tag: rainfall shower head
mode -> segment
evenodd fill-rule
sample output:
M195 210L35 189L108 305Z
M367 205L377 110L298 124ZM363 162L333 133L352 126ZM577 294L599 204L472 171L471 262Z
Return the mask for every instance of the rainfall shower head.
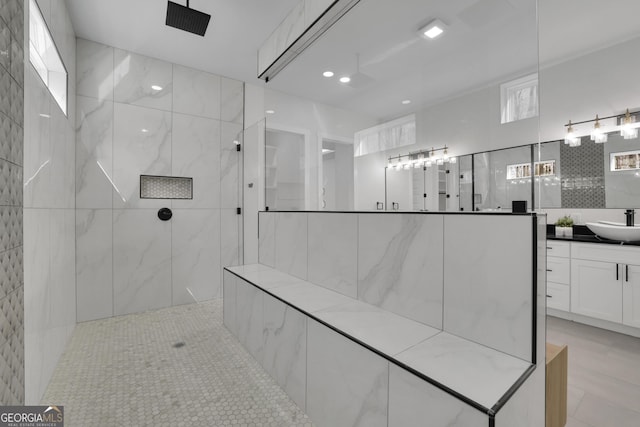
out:
M174 27L197 35L204 36L211 17L210 15L194 9L189 8L189 0L187 0L187 5L183 6L172 1L168 1L166 21L166 25Z

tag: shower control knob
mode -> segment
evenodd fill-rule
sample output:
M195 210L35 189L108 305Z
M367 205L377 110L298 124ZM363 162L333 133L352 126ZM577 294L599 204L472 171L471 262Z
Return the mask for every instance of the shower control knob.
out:
M171 219L172 215L172 213L171 209L167 208L161 208L158 212L158 218L163 221L167 221Z

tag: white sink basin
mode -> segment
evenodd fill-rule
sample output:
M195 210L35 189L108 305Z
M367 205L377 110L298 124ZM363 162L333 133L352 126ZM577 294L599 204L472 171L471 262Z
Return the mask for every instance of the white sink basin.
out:
M628 226L622 223L604 222L599 222L597 223L586 223L586 226L599 237L607 239L628 242L640 241L640 225Z

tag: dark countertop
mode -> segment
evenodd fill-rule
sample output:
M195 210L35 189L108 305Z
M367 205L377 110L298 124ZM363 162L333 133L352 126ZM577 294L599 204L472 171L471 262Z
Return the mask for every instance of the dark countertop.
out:
M569 238L565 237L555 237L555 225L551 224L547 224L547 239L552 240L572 242L580 242L591 243L608 244L630 246L640 246L640 242L625 242L614 240L605 239L597 236L584 225L575 225L573 228L573 237Z

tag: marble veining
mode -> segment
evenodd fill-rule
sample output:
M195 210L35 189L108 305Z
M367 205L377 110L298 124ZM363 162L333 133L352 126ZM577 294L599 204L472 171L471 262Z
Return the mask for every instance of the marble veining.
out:
M220 102L220 117L222 121L235 123L241 125L243 124L244 116L244 84L242 81L221 77Z
M263 333L264 317L263 292L241 279L235 280L236 288L236 316L237 336L239 341L256 360L262 364L264 352L264 340Z
M176 208L202 208L211 209L220 207L220 122L216 120L175 113L172 116L171 175L181 177L193 177L193 200L172 200L172 206Z
M112 233L112 213L110 209L95 210L91 209L77 209L76 214L76 283L77 321L80 322L113 316L113 266Z
M172 290L172 305L198 302L221 297L221 288L220 283L216 278L220 277L221 272L220 257L220 217L219 210L209 209L173 209L171 232L172 257L171 262Z
M171 305L171 241L170 224L156 219L156 209L129 209L125 210L113 210L113 247L114 311L115 315L126 314L164 307Z
M276 38L275 42L276 56L281 54L302 34L305 29L305 17L304 13L305 11L304 2L302 1L295 6L279 26L276 30Z
M389 426L398 427L416 427L424 424L425 420L429 420L429 425L441 427L485 427L489 424L487 415L401 368L390 363L389 384Z
M173 69L171 63L121 50L115 48L114 55L114 100L118 102L153 108L168 111L172 111L173 83Z
M158 200L139 200L139 174L160 175L171 175L171 141L172 135L171 114L163 111L124 104L116 103L114 110L113 188L114 186L113 199L114 208L131 207L159 207L166 206L166 201Z
M77 69L76 86L77 95L95 98L99 100L113 100L113 86L114 48L84 39L78 38L76 44L77 54L76 71Z
M173 111L185 114L216 119L220 119L220 77L216 75L202 71L173 64Z
M273 269L257 269L254 271L246 271L242 275L246 280L256 284L261 288L268 290L283 286L295 284L303 284L308 283L301 279ZM235 267L231 267L231 271L237 271Z
M442 328L443 264L442 246L443 242L443 216L405 215L390 215L360 214L358 220L358 298L364 301L409 318L437 328Z
M307 222L308 214L302 213L278 212L275 218L275 268L281 271L306 280L307 278Z
M352 299L334 291L329 290L307 282L301 282L283 286L279 286L269 289L269 292L276 296L305 311L311 313L334 306L351 302Z
M307 337L306 333L307 325L307 317L298 311L268 295L264 295L264 327L263 331L264 343L264 357L263 366L266 370L297 404L303 411L306 404L306 368L307 356L306 349Z
M387 361L346 338L312 320L308 320L307 355L307 400L306 411L319 427L383 427L387 427L388 383L388 373L389 365Z
M275 267L275 214L258 214L259 226L259 257L258 259L260 263L271 267Z
M488 408L492 407L530 366L528 362L470 341L452 335L442 331L437 335L397 355L396 359L410 366L429 377Z
M228 271L223 271L223 323L231 333L237 336L237 319L236 314L237 296L237 281L241 280Z
M532 361L532 309L533 305L532 260L533 244L531 234L521 232L532 227L530 216L446 216L445 221L446 238L444 244L444 330L451 333L528 361Z
M113 189L112 183L113 175L113 102L99 100L82 96L77 96L76 141L76 207L81 208L111 208Z
M359 301L355 301L341 305L335 306L318 311L314 313L317 318L337 327L351 336L374 347L387 355L392 356L401 352L437 334L439 330Z
M308 280L312 282L357 299L357 215L337 213L309 213L308 218L308 231L309 235L308 252L309 265L308 270Z

